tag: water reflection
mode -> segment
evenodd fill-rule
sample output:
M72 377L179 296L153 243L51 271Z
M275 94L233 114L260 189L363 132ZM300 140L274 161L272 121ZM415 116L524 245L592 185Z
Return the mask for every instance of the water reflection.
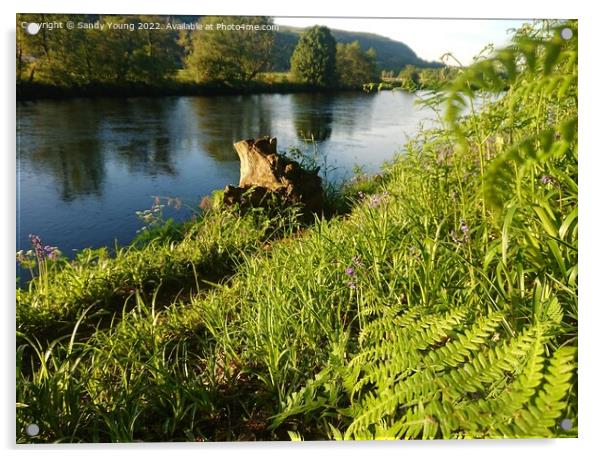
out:
M116 106L105 119L103 126L102 138L107 149L113 150L117 153L116 157L120 164L126 167L130 173L139 173L146 176L169 175L177 175L177 169L173 161L174 152L171 137L169 119L173 117L175 104L174 99L150 99L136 98L126 100Z
M118 146L117 151L122 163L126 165L129 172L134 173L140 173L147 176L168 175L177 175L177 170L171 158L171 149L169 137L159 137L148 139L135 139L125 145Z
M378 98L373 94L362 92L346 92L338 95L334 100L333 115L333 131L336 131L338 135L343 135L352 136L366 126L371 126L372 122L375 100Z
M52 175L61 200L69 202L81 195L101 195L106 172L104 153L97 137L102 118L97 110L88 110L81 101L65 101L52 104L31 102L19 106L18 117L19 160L31 164L32 171L36 174L44 175L48 174ZM77 130L73 131L75 125Z
M298 139L302 141L310 141L323 142L332 136L333 113L334 95L332 94L309 93L291 94L293 122L296 134Z
M100 196L105 175L105 166L102 152L97 141L93 140L77 140L72 143L72 147L67 148L56 145L41 146L29 151L32 163L37 171L41 171L54 175L54 181L58 188L61 200L68 202L81 195L95 195Z
M242 139L273 135L272 128L272 105L269 99L256 95L247 95L231 97L198 97L191 100L193 112L197 119L200 133L200 141L204 150L213 158L221 162L238 160L237 156L233 147L233 143Z

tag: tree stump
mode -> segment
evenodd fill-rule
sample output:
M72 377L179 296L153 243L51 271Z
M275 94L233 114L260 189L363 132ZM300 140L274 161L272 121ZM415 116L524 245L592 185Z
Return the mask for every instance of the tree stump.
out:
M312 171L305 170L296 162L277 153L277 138L262 138L257 140L249 139L236 142L234 146L240 160L240 179L238 187L227 186L224 192L224 203L233 204L237 203L243 205L260 206L266 201L266 197L274 196L285 203L292 204L299 204L305 213L322 213L324 205L324 195L318 170Z

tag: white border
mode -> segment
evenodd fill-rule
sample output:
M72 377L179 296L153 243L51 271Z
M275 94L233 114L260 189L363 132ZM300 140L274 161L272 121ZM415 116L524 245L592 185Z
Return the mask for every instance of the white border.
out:
M2 191L8 216L2 225L3 254L2 271L2 328L5 332L2 341L4 369L1 373L2 413L0 417L1 446L11 455L17 451L22 455L40 453L48 456L79 455L103 456L107 453L123 455L140 452L152 456L163 456L168 453L220 456L259 456L284 454L288 457L327 453L360 456L367 454L426 456L500 457L532 455L545 456L590 456L602 445L598 442L601 408L600 331L602 302L599 298L597 286L600 282L600 196L602 144L599 112L602 105L599 82L602 74L600 50L602 17L593 10L594 1L541 1L507 0L501 2L428 0L403 4L398 1L373 0L353 4L348 1L305 0L298 2L251 0L233 0L210 3L145 0L86 2L79 0L22 0L14 6L2 2L2 58L0 62L4 105L0 110L2 118ZM15 182L15 20L13 15L18 12L149 14L212 14L292 16L446 17L465 18L579 18L579 63L580 117L579 132L581 151L579 171L580 217L580 250L579 397L579 439L542 441L529 440L453 442L342 443L178 444L95 445L22 447L15 449L14 396L14 322Z

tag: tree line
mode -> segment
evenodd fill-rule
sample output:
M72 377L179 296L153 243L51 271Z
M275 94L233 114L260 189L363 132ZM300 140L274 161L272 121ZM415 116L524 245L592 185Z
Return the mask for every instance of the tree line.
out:
M396 76L393 71L382 70L380 75L380 79L385 82L389 83L411 92L422 89L442 89L445 84L452 80L458 75L460 68L446 66L438 68L419 68L414 65L406 65Z
M170 82L216 83L233 86L245 85L273 68L275 34L274 30L222 30L209 26L222 23L260 26L274 24L271 17L205 17L201 19L203 29L187 30L138 28L72 28L40 29L39 33L31 35L22 27L22 23L73 22L111 24L165 23L178 21L178 17L88 15L24 14L17 17L16 83L41 83L64 87L88 86L98 84L119 84L138 83L159 86ZM328 27L314 26L302 32L290 61L290 82L323 88L359 88L365 83L378 80L375 49L363 50L358 41L351 43L336 43Z

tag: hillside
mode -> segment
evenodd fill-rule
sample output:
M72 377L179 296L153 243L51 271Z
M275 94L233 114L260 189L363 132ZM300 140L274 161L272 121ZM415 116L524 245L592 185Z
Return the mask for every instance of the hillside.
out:
M377 65L380 70L392 70L396 73L409 64L419 67L441 67L441 63L424 61L411 48L405 44L377 34L330 29L332 34L338 43L350 43L357 40L365 51L373 47L377 55ZM290 67L290 59L300 35L304 29L290 26L280 26L280 30L276 34L276 38L274 50L273 71L288 71Z

